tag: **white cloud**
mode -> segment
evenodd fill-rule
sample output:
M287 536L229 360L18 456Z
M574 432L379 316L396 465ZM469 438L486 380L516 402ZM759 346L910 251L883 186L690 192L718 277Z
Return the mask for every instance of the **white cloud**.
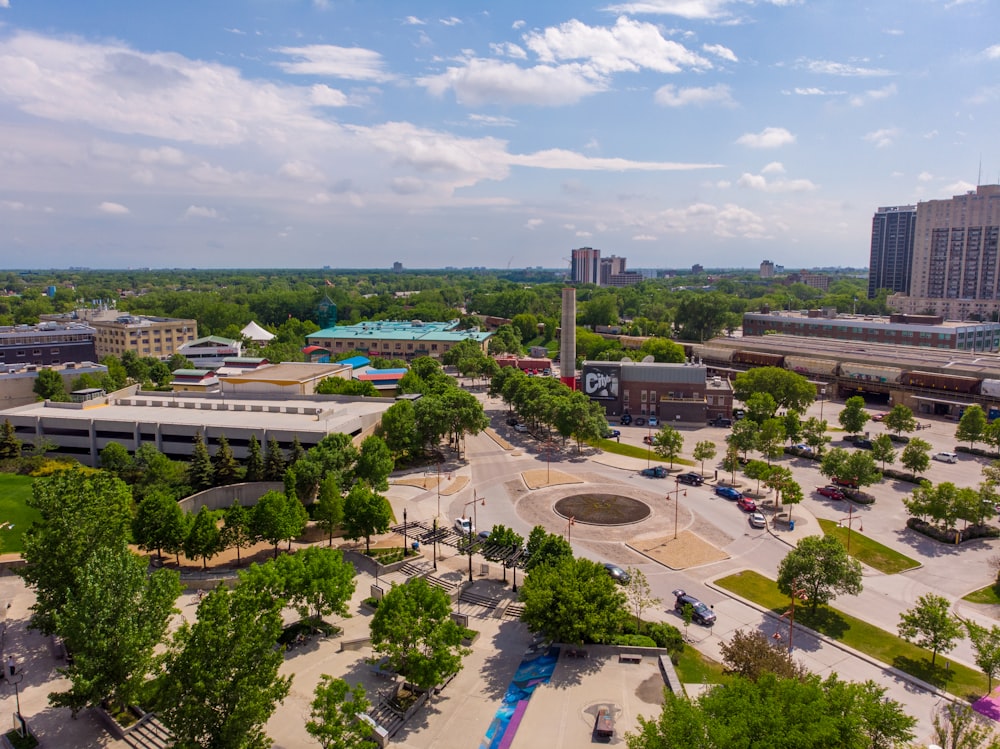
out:
M959 180L944 187L943 189L946 194L959 195L975 190L976 186L969 182L963 180Z
M0 207L12 211L21 211L26 207L24 203L19 201L14 201L2 200L0 203ZM7 7L6 5L1 7Z
M392 192L399 195L412 195L424 192L427 188L426 181L412 177L397 177L390 180L389 186Z
M800 59L797 64L810 72L845 77L872 77L893 75L892 71L881 68L872 68L852 63L844 63L825 60L814 60Z
M927 132L922 136L926 139L932 139L938 136L939 132L935 129Z
M769 235L764 219L752 211L732 203L725 204L721 207L705 203L695 203L686 207L665 209L657 214L650 220L651 228L661 233L675 234L696 233L709 234L725 238L763 239Z
M702 50L704 51L731 62L739 62L734 52L725 46L716 44L702 44Z
M639 234L631 237L632 241L648 242L653 241L657 241L657 237L654 235L643 234Z
M308 45L300 47L284 47L274 50L279 53L296 59L296 62L280 62L274 63L286 73L294 74L328 76L353 80L362 80L380 82L392 80L393 76L386 71L382 55L374 51L357 47L350 48L331 45Z
M485 104L531 104L541 106L559 106L576 103L587 96L605 90L606 84L578 65L549 66L539 65L529 68L521 68L512 63L486 59L471 59L461 66L448 68L444 73L417 79L417 83L423 86L432 94L440 96L450 89L454 91L457 102L467 106L477 106Z
M656 25L619 17L613 27L589 26L575 19L566 22L557 27L550 27L540 32L530 32L524 36L525 45L545 64L573 60L582 60L601 75L619 72L635 72L646 69L662 73L675 73L685 69L710 69L712 65L709 61L675 41L666 39Z
M141 168L135 170L131 175L130 179L137 184L147 185L152 185L155 181L154 173L149 169Z
M517 20L512 23L511 29L517 30L523 28L527 23L523 20Z
M585 239L590 238L594 235L590 231L581 230L574 233L576 237Z
M453 16L451 17L439 19L439 22L443 25L451 27L452 26L457 26L462 24L462 20L458 18Z
M167 146L162 146L155 149L140 149L138 156L139 161L145 164L152 164L172 166L179 166L184 164L186 160L184 153L179 149Z
M710 87L703 87L678 88L671 84L667 84L658 89L654 96L654 100L659 104L670 107L681 107L689 105L702 106L708 104L718 104L731 107L736 105L731 95L731 91L728 85L720 84Z
M636 14L657 14L678 16L690 20L713 20L727 17L730 13L725 9L730 0L640 0L636 2L629 2L608 6L606 10L617 13Z
M294 180L306 182L320 182L324 181L325 177L321 170L314 165L303 161L291 161L283 164L278 171L279 175Z
M329 87L323 84L315 84L310 89L310 99L316 106L329 107L341 107L346 106L350 103L347 95L340 91Z
M417 17L411 15L406 17L403 22L406 25L425 25L426 23L425 21Z
M897 94L897 88L895 84L891 83L879 89L869 90L850 99L850 105L857 107L862 106L867 102L881 100L893 96Z
M774 161L767 164L761 171L762 174L778 174L783 173L786 171L782 163Z
M190 205L184 213L183 218L188 219L196 218L215 219L219 216L218 212L212 208L202 206Z
M601 158L589 157L570 151L558 149L549 149L531 154L517 155L510 155L509 163L513 165L524 166L546 169L569 169L585 171L677 171L716 168L722 165L707 163L652 162L639 162L616 158Z
M224 28L223 30L229 33L242 36L246 35L246 32L240 29L236 28Z
M904 36L904 31L900 29L893 28L883 29L883 33L893 36Z
M715 183L715 187L722 189L727 189L732 186L732 182L728 180L720 180Z
M737 186L750 189L771 193L808 192L818 189L816 185L807 179L783 180L769 181L763 174L757 175L745 173L736 181Z
M878 148L884 148L892 145L895 139L901 133L898 128L893 127L891 128L885 128L873 131L868 133L863 136L863 140L872 143Z
M995 59L1000 59L1000 44L994 44L984 50L982 54L988 59L994 60Z
M747 133L739 137L735 143L753 148L765 148L763 149L775 148L795 142L796 136L784 128L776 127L767 127L759 133Z
M120 203L105 201L98 206L98 210L103 213L111 215L125 215L130 213L129 209Z
M811 96L826 96L843 95L845 92L841 90L829 90L818 87L795 87L792 92L796 95Z
M533 230L543 225L544 221L538 218L533 218L526 221L523 227L530 230Z
M930 172L922 171L917 177L918 181L923 182L928 182L933 180L933 176Z
M10 4L9 0L0 0L0 8L10 8Z
M496 116L471 113L466 117L471 124L479 126L502 127L513 127L518 124L515 119L505 116Z
M501 44L490 44L491 52L499 56L509 57L515 59L525 60L528 56L526 51L516 44L510 42L506 42Z

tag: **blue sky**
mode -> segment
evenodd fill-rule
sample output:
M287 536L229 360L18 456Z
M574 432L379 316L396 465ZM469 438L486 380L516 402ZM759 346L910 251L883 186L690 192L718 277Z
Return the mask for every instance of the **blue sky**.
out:
M982 183L997 183L1000 167L1000 6L995 0L645 0L634 2L341 2L337 0L212 0L208 2L0 0L0 256L5 267L342 267L563 266L573 247L590 246L628 258L629 267L755 267L764 257L789 267L867 265L871 215L877 207L952 196Z

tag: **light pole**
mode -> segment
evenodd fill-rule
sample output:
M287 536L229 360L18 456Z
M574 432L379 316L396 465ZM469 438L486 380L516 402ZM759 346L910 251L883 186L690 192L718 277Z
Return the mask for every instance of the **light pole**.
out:
M675 517L674 534L673 538L676 539L678 534L679 501L682 491L679 486L679 481L675 476L675 489L672 491L668 491L666 498L668 502L671 500L671 494L674 494ZM686 490L683 490L683 496L686 496Z
M403 555L404 559L406 558L408 545L407 530L407 510L404 506L403 514L404 518L404 542Z
M433 520L433 533L432 537L433 549L433 569L436 571L438 567L437 564L437 543L438 519L436 516Z
M16 710L15 714L19 724L19 732L22 737L26 734L26 723L21 714L19 700L19 685L23 679L23 670L17 673L15 662L12 654L7 661L7 671L5 675L7 682L15 687Z
M787 616L789 620L788 652L791 653L793 646L793 635L795 608L795 603L797 599L804 601L808 600L805 589L799 588L796 580L793 580L791 590L791 601L789 610L782 615L782 619Z
M571 532L572 528L575 523L575 519L574 516L569 516L567 519L567 541L571 546Z
M855 511L854 505L849 502L849 512L847 517L848 525L848 531L846 549L846 551L849 555L852 535L852 527L853 515ZM859 530L863 532L863 520L859 525ZM842 517L841 522L842 523L844 519Z
M485 507L485 498L478 498L477 494L477 490L474 489L474 498L463 505L463 519L464 517L464 508L472 504L473 510L473 522L469 525L468 552L468 565L469 583L473 582L472 562L473 550L473 535L477 522L477 507L480 503Z
M440 500L441 492L440 494L441 471L441 459L438 460L437 469L437 517L440 517Z
M822 387L820 391L820 401L821 405L820 420L823 421L823 410L824 402L827 391L826 387Z

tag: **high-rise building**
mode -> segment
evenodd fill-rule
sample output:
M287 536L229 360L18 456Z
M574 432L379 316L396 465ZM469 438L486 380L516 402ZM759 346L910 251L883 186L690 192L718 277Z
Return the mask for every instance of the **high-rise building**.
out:
M572 250L571 259L571 278L574 283L583 283L600 284L600 274L601 264L600 251L589 247Z
M612 256L600 259L600 286L609 286L611 277L617 275L625 273L626 265L626 259L615 255L610 255Z
M885 288L895 292L909 294L917 212L917 207L913 205L905 206L879 207L873 217L870 254L868 291L868 299L874 298L879 289Z
M1000 313L1000 185L986 185L950 199L925 201L918 203L909 296L898 292L889 298L889 305L907 314L928 313L938 314L952 320L986 319Z
M771 278L775 276L775 264L769 260L763 260L760 264L759 276L764 279Z

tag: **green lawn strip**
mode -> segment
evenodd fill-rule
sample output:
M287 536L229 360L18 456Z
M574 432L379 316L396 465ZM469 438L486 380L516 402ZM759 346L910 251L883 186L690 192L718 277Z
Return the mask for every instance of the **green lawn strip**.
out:
M675 667L676 672L682 683L705 684L725 683L726 677L723 664L713 660L704 655L686 643Z
M39 513L27 505L27 501L31 496L32 477L10 474L0 474L0 523L6 523L0 533L0 553L20 553L23 549L21 535L33 522L41 517Z
M850 551L851 555L865 564L886 574L893 574L921 566L918 562L859 533L855 530L850 530ZM836 538L847 547L849 529L841 526L835 521L824 519L819 519L819 523L825 535L829 535Z
M621 444L613 439L598 439L587 443L606 452L637 458L667 465L669 468L669 462L662 458L653 450L626 444ZM674 459L674 466L695 466L695 461L678 457Z
M910 675L936 686L964 699L974 700L987 692L987 680L984 674L963 665L952 663L946 668L947 654L939 654L933 667L929 652L873 625L855 618L828 606L819 606L815 614L810 616L807 606L796 606L796 622ZM789 609L789 598L778 591L776 582L753 571L745 571L714 581L721 587L769 609L779 616ZM784 623L780 627L787 629Z
M962 599L972 603L983 604L1000 604L1000 592L994 584L965 595Z

